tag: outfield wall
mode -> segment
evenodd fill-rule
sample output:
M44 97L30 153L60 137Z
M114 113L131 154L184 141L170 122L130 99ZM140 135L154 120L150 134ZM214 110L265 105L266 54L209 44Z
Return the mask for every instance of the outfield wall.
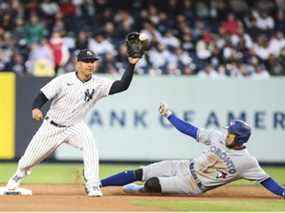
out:
M100 151L101 160L145 160L180 159L191 158L197 155L204 147L188 137L179 133L172 128L166 120L160 118L158 111L159 102L164 101L168 103L177 115L200 126L210 128L223 127L231 118L242 118L248 120L253 127L253 134L249 144L249 149L259 160L267 162L285 162L285 143L284 139L285 127L285 100L284 79L264 80L206 80L177 77L135 77L129 90L122 94L111 96L100 102L88 116L87 121L92 130ZM75 149L65 146L56 152L57 159L80 159L80 155Z
M185 77L149 77L135 76L131 86L126 92L108 97L98 102L96 106L88 115L86 120L91 128L97 143L101 160L138 161L150 161L166 159L185 159L197 156L204 146L196 143L190 138L174 130L165 119L161 119L158 113L158 106L161 101L167 102L177 115L202 127L211 128L222 128L231 118L240 118L248 120L253 127L253 134L248 145L249 149L261 162L285 162L285 143L284 139L285 127L285 92L284 88L285 78L277 78L266 80L235 79L231 80L210 80ZM11 156L18 158L22 155L29 141L41 123L32 121L30 109L32 100L39 90L50 79L46 78L16 77L16 100L15 149ZM71 147L63 146L56 151L55 156L56 160L77 160L81 159L79 151ZM0 155L6 144L3 140L4 131L1 129ZM4 122L1 115L0 124L7 123L7 118ZM3 97L3 90L2 85L0 93ZM7 105L2 106L2 112ZM6 128L6 134L11 133Z

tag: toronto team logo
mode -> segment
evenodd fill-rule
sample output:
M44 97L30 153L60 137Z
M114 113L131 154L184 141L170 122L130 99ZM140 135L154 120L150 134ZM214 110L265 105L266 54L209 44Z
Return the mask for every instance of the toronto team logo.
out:
M225 171L218 170L218 173L216 177L218 179L226 179L227 177L227 173L223 172Z
M94 88L93 90L92 88L91 93L89 89L88 88L85 92L85 94L84 101L87 102L88 102L92 99L95 92Z

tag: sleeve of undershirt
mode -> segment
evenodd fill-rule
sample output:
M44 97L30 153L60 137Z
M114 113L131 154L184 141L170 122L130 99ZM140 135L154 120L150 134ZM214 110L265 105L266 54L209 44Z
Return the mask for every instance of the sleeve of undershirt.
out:
M197 139L197 135L198 129L197 127L190 123L188 123L180 119L173 114L171 114L168 118L168 119L175 128L181 132L195 139Z
M114 81L110 89L109 94L110 95L122 92L128 89L130 85L133 78L135 65L133 64L128 64L128 68L126 70L123 74L120 80L118 80Z
M32 105L32 109L38 108L36 109L41 109L41 108L48 100L48 99L41 91L35 98L33 101Z
M281 197L285 198L285 188L277 182L277 181L270 177L267 178L267 179L261 182L260 181L261 185L262 185L268 190L273 193L279 196L283 196Z

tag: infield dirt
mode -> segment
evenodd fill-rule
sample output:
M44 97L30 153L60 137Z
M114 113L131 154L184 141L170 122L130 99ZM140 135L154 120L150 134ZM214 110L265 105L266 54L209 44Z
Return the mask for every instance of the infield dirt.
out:
M210 191L203 195L193 197L177 195L143 194L136 194L130 195L123 192L120 187L109 187L103 189L104 197L92 198L86 196L83 185L76 184L56 185L42 185L44 184L38 185L35 184L31 185L23 185L23 187L33 190L33 196L0 196L0 211L78 211L161 211L163 210L156 207L143 207L132 205L130 201L139 199L148 200L180 200L197 199L201 200L222 198L233 199L277 199L269 192L265 191L262 187L248 186L227 186Z

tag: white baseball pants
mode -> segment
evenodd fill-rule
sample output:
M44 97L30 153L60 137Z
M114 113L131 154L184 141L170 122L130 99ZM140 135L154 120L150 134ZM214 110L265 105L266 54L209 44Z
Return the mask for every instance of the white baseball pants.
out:
M46 158L56 150L61 144L66 143L78 148L83 151L84 171L84 175L86 179L86 186L88 187L97 186L99 183L99 158L98 153L93 136L90 130L86 124L82 122L70 127L57 127L51 124L46 119L33 137L26 150L24 154L19 161L18 166L17 172L22 175L27 173L33 166L39 163Z

